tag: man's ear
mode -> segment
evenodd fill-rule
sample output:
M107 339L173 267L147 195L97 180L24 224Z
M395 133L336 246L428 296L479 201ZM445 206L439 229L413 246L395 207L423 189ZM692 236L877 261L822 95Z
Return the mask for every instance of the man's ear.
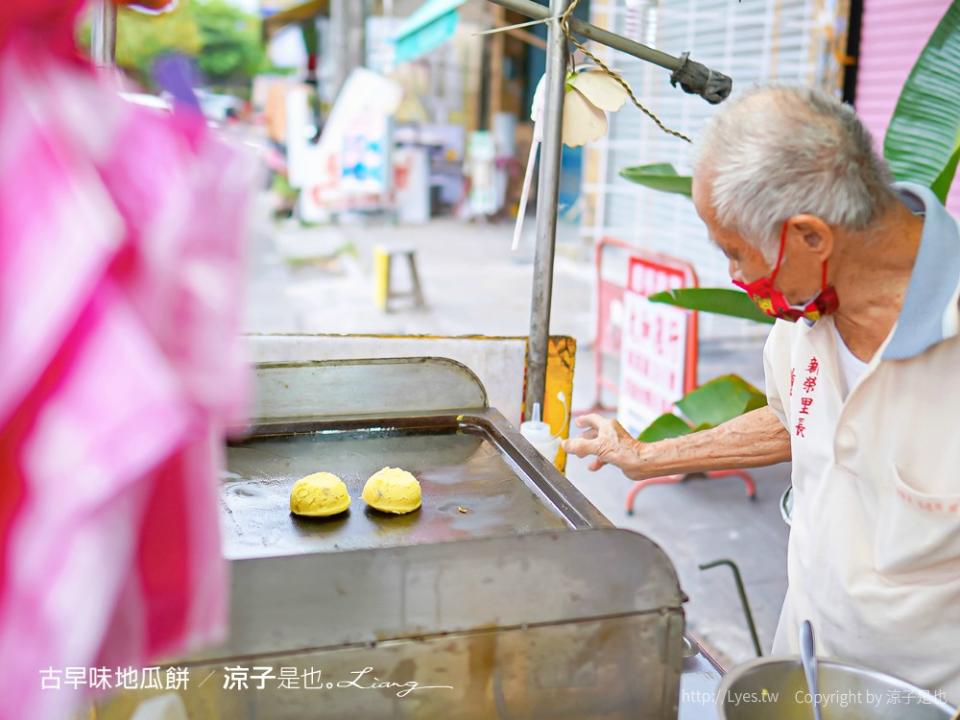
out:
M801 214L790 217L788 221L788 239L799 240L806 250L817 256L821 262L827 260L833 252L835 239L832 228L820 218L813 215Z

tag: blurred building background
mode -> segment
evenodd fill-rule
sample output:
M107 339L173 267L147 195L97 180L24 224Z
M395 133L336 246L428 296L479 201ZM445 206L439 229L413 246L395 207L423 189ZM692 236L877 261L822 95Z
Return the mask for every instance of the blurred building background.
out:
M530 262L536 183L520 250L507 251L533 133L529 107L545 61L543 24L483 36L481 32L527 20L484 0L183 0L174 13L152 18L121 10L117 60L140 89L151 93L150 63L169 49L196 56L205 87L200 99L212 121L229 125L260 149L270 170L271 223L263 231L286 258L292 241L301 266L313 251L320 259L365 244L363 232L374 238L383 227L407 227L416 238L430 222L482 224L478 233L510 262ZM875 137L881 138L909 67L949 2L944 0L580 0L577 16L675 55L690 51L696 59L733 77L735 94L759 82L800 83L820 87L856 105ZM558 256L579 267L576 276L591 286L582 299L583 314L597 316L595 255L604 238L673 256L693 264L702 286L727 286L726 261L709 243L688 199L643 188L619 176L624 167L668 161L682 174L690 171L692 147L667 135L631 105L610 116L607 136L582 148L564 147ZM665 71L599 45L593 49L629 81L643 103L671 127L693 137L715 108L672 87ZM765 333L763 326L707 314L699 322L703 342L757 344ZM626 265L614 257L599 270L621 284ZM596 340L596 320L580 334L582 344ZM369 256L357 259L364 273L372 267ZM422 315L409 321L422 329Z

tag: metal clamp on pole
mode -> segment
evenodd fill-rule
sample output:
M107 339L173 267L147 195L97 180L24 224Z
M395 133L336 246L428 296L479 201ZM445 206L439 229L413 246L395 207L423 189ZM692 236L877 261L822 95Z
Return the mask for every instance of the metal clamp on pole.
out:
M685 53L678 58L575 18L570 18L570 27L573 32L604 45L672 71L671 81L674 86L678 84L686 93L699 95L711 103L716 104L727 98L732 90L732 81L730 77L689 59L689 53ZM531 0L491 0L489 1L535 20L546 20L552 16L551 10Z
M728 97L732 88L732 82L731 78L721 73L712 70L700 63L689 59L689 53L683 53L680 57L681 64L672 74L670 78L671 83L674 87L678 84L686 93L699 95L712 104L718 104Z

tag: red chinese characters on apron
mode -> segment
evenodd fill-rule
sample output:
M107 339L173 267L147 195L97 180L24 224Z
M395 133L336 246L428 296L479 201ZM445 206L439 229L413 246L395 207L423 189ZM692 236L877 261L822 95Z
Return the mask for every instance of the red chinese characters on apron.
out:
M819 376L820 364L816 356L811 356L806 366L800 390L801 391L800 402L797 417L793 427L793 434L799 438L806 438L808 423L811 417L811 410L814 403L814 396ZM797 374L795 368L791 368L790 377L790 396L793 396Z

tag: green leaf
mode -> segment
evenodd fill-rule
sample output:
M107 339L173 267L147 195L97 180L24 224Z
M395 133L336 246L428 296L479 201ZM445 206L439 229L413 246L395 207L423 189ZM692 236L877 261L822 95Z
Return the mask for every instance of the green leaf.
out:
M226 0L181 0L173 10L159 15L148 15L125 8L118 9L117 46L117 64L137 75L148 87L152 81L151 69L157 56L172 52L195 57L207 80L215 85L228 85L237 91L249 84L250 79L266 62L266 54L260 35L259 17L244 12Z
M895 180L911 180L930 187L936 186L938 195L944 198L956 169L958 136L960 136L960 3L952 1L915 64L902 90L885 137L884 152Z
M679 175L673 165L668 163L655 163L625 168L619 172L622 178L659 191L683 195L689 198L692 194L692 177Z
M941 173L931 186L931 190L935 193L942 203L946 203L946 199L956 172L960 158L960 136L958 136L958 142L951 157Z
M680 400L676 404L686 418L695 426L715 426L748 412L766 405L766 395L738 375L726 375L715 379L699 387Z
M150 70L155 59L162 54L174 52L194 57L201 50L202 41L189 3L181 3L171 11L157 15L149 15L122 7L117 10L116 61L120 67L139 73L145 84L151 83Z
M637 439L643 442L656 442L662 440L685 435L694 431L692 427L679 417L673 414L668 413L662 415L657 418L646 428L639 434Z
M652 302L667 304L687 309L746 319L761 323L773 324L775 320L762 312L744 291L723 288L688 288L661 292L650 295L648 299Z
M661 415L638 435L638 440L645 442L655 442L708 429L748 412L766 405L766 395L738 375L727 375L715 379L694 390L676 403L686 419L670 413Z

